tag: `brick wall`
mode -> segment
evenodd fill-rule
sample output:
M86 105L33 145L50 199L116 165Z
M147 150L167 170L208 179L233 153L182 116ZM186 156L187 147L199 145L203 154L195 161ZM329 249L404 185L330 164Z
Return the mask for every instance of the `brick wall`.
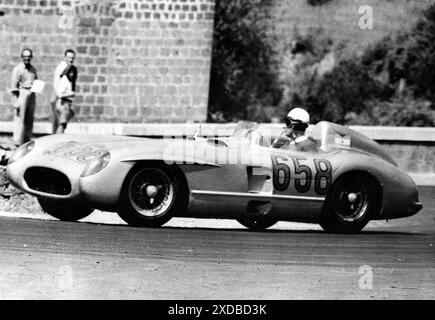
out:
M214 8L214 0L158 0L104 1L90 0L62 1L0 0L0 120L12 119L11 96L6 90L9 84L12 69L20 60L20 52L23 47L30 47L34 53L33 63L42 79L48 83L43 94L37 96L36 120L47 120L50 114L49 101L52 90L52 75L55 67L63 57L64 49L71 48L77 52L76 64L79 71L76 100L74 104L77 121L138 122L164 122L205 121L208 95Z

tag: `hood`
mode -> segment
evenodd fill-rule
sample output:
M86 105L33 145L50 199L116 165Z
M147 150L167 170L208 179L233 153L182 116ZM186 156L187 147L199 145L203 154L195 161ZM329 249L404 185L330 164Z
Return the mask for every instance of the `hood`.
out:
M124 136L82 135L63 134L65 135L55 135L36 139L39 151L45 155L65 157L72 160L83 159L107 152L110 152L111 160L122 161L153 160L163 160L169 164L174 163L191 163L206 164L216 166L214 149L216 145L208 143L202 139L162 138L148 138Z

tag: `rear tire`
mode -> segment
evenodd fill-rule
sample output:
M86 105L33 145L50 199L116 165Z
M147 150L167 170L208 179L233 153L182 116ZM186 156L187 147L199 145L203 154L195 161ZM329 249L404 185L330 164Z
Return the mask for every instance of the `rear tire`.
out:
M86 217L92 213L94 209L82 206L77 204L73 204L46 199L38 198L38 201L43 210L50 215L62 221L71 221L69 222L77 221Z
M378 209L377 201L378 193L376 192L378 189L371 176L363 173L347 174L337 179L327 197L325 203L321 218L319 223L326 232L333 233L338 233L353 234L361 231L375 214Z
M170 220L174 216L176 211L185 210L187 207L187 201L182 175L176 168L158 163L151 163L147 165L138 165L131 170L124 181L118 206L118 213L121 218L130 225L141 227L159 227Z
M278 222L278 220L268 217L258 217L248 216L245 216L237 218L237 221L244 226L252 231L262 231L270 227Z

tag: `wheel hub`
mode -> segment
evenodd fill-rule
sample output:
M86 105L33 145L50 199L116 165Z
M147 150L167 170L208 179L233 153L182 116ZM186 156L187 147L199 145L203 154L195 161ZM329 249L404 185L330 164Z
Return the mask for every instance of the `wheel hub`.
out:
M368 204L365 186L361 181L347 181L338 186L342 189L336 196L335 205L336 211L339 217L343 220L347 222L353 222L359 220L364 213L367 209Z
M129 195L132 206L141 215L149 217L155 217L164 213L170 206L174 197L174 190L169 178L165 172L156 168L148 168L138 172L131 180L129 190Z
M353 204L354 203L356 202L357 198L357 194L355 193L349 193L348 196L348 201Z
M153 198L157 195L158 191L158 188L156 186L152 185L148 185L146 188L146 193L149 198Z

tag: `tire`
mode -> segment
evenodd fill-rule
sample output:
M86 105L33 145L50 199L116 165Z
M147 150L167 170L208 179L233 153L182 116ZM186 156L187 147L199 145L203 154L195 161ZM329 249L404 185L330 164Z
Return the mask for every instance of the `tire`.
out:
M379 207L377 199L379 197L377 185L369 175L362 173L357 174L347 174L337 179L326 199L325 204L319 224L326 232L333 233L355 234L361 231L375 214Z
M247 228L252 231L262 231L270 227L279 221L277 220L272 218L266 217L261 217L243 216L243 217L236 218L238 222Z
M94 209L75 204L66 203L53 200L38 198L38 201L43 210L50 215L62 221L71 221L69 222L77 221L86 217L92 213Z
M156 163L146 166L142 165L134 167L129 173L124 181L118 206L118 215L126 222L130 225L140 227L159 227L170 220L174 215L177 210L184 210L187 206L187 199L181 174L173 167Z

